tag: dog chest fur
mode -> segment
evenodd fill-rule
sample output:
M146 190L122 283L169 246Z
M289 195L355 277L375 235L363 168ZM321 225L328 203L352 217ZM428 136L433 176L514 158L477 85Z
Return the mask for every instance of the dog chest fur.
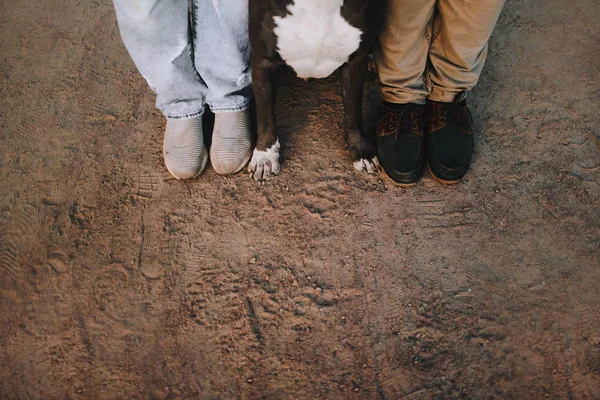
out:
M287 9L289 14L283 17L274 16L275 25L274 32L277 39L277 49L281 57L296 73L300 78L322 78L327 77L348 60L350 55L359 48L362 34L361 30L349 24L342 16L341 10L344 0L295 0Z

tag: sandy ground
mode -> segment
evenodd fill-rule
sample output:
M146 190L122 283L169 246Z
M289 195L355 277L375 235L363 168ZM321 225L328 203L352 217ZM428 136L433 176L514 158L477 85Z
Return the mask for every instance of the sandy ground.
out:
M161 163L163 118L154 108L154 98L122 46L110 1L0 1L0 129L0 399L232 399L544 398L600 399L600 158L599 139L600 59L599 6L597 0L509 0L491 42L490 57L480 83L470 96L477 134L475 163L463 184L445 188L427 176L413 189L397 189L382 178L355 172L345 151L340 126L342 110L336 77L307 83L284 75L277 114L283 143L283 171L277 179L259 188L246 174L220 178L209 167L198 180L182 183L171 178ZM370 119L378 99L375 85L369 82L367 100Z

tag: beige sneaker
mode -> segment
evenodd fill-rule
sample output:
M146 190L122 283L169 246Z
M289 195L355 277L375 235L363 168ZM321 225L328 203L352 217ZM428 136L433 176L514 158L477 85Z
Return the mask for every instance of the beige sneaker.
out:
M167 122L163 145L164 162L169 172L177 179L190 179L195 177L201 173L205 166L208 158L208 154L203 141L202 120L202 116L189 119L169 119Z
M250 158L251 154L251 127L249 109L236 112L221 112L215 113L215 121L210 152L211 165L216 172L223 175L236 173L244 167Z

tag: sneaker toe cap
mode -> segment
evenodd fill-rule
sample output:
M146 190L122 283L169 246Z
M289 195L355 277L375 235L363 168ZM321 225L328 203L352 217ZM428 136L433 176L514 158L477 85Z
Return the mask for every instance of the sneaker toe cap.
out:
M198 175L203 169L206 162L206 151L204 148L196 149L191 149L173 149L164 153L165 164L170 173L177 179L190 179Z
M242 169L248 160L251 153L251 144L249 139L227 139L221 138L218 143L213 142L210 155L212 168L219 174L231 174L237 172Z
M248 161L251 154L251 129L249 109L236 112L226 112L216 113L210 155L211 163L213 168L217 173L222 175L233 174L241 170Z

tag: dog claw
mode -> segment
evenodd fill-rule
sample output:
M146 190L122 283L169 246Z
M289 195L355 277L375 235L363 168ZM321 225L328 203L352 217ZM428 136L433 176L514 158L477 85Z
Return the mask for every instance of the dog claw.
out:
M353 163L354 167L357 171L365 171L370 174L373 174L378 172L380 168L380 165L378 160L376 156L371 159L361 159Z
M264 151L255 149L251 160L249 164L248 169L251 177L260 183L271 179L280 172L279 155L279 143L278 141L272 146Z

